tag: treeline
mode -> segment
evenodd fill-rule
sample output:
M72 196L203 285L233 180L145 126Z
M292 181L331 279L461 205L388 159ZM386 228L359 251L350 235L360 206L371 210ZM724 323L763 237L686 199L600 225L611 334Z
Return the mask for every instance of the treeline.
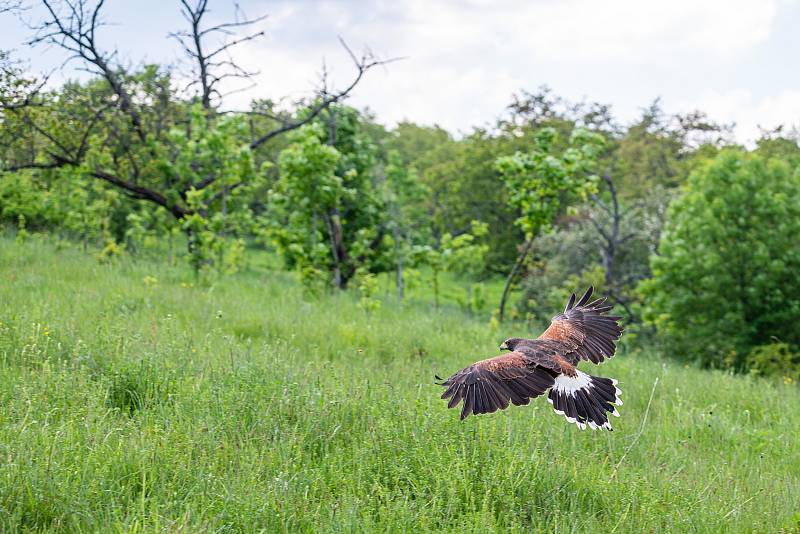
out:
M506 288L493 318L545 322L573 291L592 284L625 311L631 335L673 354L714 366L800 379L800 244L800 149L795 135L780 129L765 133L752 150L733 144L730 126L713 123L701 112L675 116L664 113L657 100L629 125L618 122L607 105L568 102L545 88L516 95L498 119L459 138L440 128L405 122L386 129L373 115L347 106L345 100L371 68L386 62L345 48L353 59L354 79L342 89L329 88L325 80L311 98L286 107L269 100L253 100L247 110L231 111L223 107L222 80L250 75L227 57L238 42L259 37L260 31L226 38L229 25L205 26L207 2L181 3L188 29L174 33L195 73L187 89L179 84L173 67L158 64L126 69L96 39L102 4L44 2L46 15L32 41L65 50L93 76L52 88L4 53L0 63L0 220L24 237L29 230L58 232L97 250L101 260L118 254L161 255L190 262L200 276L223 275L242 268L249 248L271 249L314 292L358 286L365 308L375 307L375 275L391 273L401 300L407 278L421 268L431 273L430 290L438 307L442 272L456 272L469 288L467 307L483 309L486 297L480 282L502 277ZM236 29L249 28L259 19L239 19ZM507 294L515 287L520 295L507 305Z

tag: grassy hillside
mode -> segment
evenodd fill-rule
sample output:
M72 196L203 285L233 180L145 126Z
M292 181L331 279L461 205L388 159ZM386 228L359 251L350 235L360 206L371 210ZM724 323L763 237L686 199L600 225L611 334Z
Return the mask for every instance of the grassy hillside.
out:
M454 311L435 313L428 307L398 307L387 304L368 317L347 294L308 301L289 275L266 270L227 278L210 287L197 287L188 269L127 261L104 266L79 251L37 242L19 245L5 238L0 243L0 530L125 531L417 531L702 532L800 530L800 391L795 387L697 370L625 350L593 373L618 378L625 402L613 433L581 431L555 414L543 398L526 407L460 422L456 410L447 411L432 374L449 374L477 358L494 355L500 340L521 330L495 331Z

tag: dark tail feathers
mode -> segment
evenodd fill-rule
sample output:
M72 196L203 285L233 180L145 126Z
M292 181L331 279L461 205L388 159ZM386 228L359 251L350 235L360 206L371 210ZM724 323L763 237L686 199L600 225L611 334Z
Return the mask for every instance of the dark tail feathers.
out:
M616 386L617 381L613 379L593 376L577 370L577 376L571 377L562 374L557 377L549 393L548 400L553 406L556 413L564 415L569 422L574 423L583 430L588 426L592 429L602 428L612 430L607 414L620 416L615 407L623 404L619 396L621 392Z

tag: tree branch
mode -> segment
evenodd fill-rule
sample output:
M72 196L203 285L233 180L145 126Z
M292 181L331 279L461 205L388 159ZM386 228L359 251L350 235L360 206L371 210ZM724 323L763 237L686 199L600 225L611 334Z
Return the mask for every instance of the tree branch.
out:
M95 72L104 78L118 98L120 108L127 116L141 141L146 141L146 134L140 116L133 103L132 97L125 88L122 81L110 63L115 53L106 54L101 51L96 41L96 29L103 25L99 15L105 0L98 1L87 22L87 0L78 0L74 3L68 0L64 2L68 7L66 16L59 14L52 0L41 0L51 18L34 29L39 32L27 44L34 45L44 42L56 46L73 54L73 58L79 59L97 68Z
M216 89L217 83L226 78L237 78L248 79L256 74L240 67L232 59L225 61L211 61L217 56L240 44L262 37L266 33L262 31L253 32L229 41L227 40L209 51L204 40L215 33L220 33L224 35L233 35L231 29L249 27L265 19L266 15L250 19L246 18L201 29L203 18L208 12L207 5L209 0L199 0L193 5L187 0L180 0L181 6L181 13L190 26L190 30L170 33L169 36L179 42L185 54L196 66L196 79L189 83L186 88L200 85L200 100L204 109L211 110L213 106L211 98L215 95L221 99L221 93ZM213 74L212 70L227 67L233 71L220 74Z
M319 102L308 109L307 115L303 119L292 122L286 122L281 126L263 135L251 142L250 147L256 148L275 137L309 123L331 105L348 97L370 69L396 61L403 58L393 58L386 60L377 60L370 52L366 52L358 59L344 40L340 36L339 41L352 59L356 69L356 75L350 84L343 89L333 94L328 93L326 86L327 82L327 76L322 77L323 88L318 92Z

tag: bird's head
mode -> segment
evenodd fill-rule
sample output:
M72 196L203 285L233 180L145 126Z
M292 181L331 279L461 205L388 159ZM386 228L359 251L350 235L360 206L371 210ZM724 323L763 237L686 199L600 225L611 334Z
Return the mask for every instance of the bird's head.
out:
M516 347L522 340L521 338L509 338L502 342L499 348L502 350L506 350L513 351Z

